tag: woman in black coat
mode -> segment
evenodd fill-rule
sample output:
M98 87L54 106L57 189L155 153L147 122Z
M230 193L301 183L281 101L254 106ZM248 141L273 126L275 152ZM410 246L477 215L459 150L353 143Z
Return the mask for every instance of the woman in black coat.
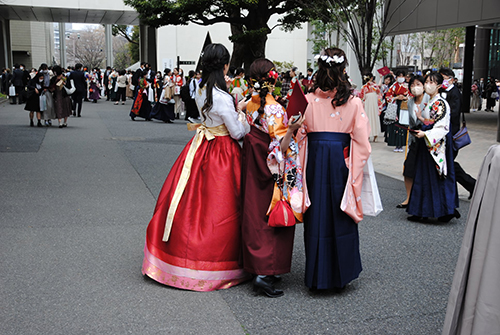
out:
M30 122L30 126L33 127L34 125L33 118L36 111L38 123L37 124L38 127L42 127L41 119L40 102L40 94L42 93L44 85L44 77L43 73L39 72L29 81L27 88L28 88L27 101L24 109L29 111Z

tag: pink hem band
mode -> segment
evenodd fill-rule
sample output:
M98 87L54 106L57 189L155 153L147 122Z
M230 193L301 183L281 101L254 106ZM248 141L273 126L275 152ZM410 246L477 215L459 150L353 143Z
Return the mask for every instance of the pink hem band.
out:
M236 285L249 279L249 274L245 273L242 269L222 271L206 271L189 269L171 265L157 258L149 252L146 244L144 250L145 257L143 261L142 273L148 276L156 281L166 285L182 289L200 291L211 291L221 289L226 289L232 286Z

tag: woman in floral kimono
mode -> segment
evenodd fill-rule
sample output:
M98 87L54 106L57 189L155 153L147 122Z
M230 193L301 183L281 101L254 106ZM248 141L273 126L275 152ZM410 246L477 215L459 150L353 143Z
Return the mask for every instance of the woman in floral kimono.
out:
M298 147L293 135L302 123L301 119L292 124L292 119L289 120L285 111L272 95L278 75L272 62L266 59L258 59L250 66L249 73L254 92L247 106L247 118L251 126L251 132L244 138L242 168L242 187L243 205L242 226L243 248L243 265L245 271L256 275L253 282L255 291L260 291L270 297L278 297L283 295L283 291L275 289L274 284L282 278L278 275L290 272L294 238L295 226L276 228L268 226L268 215L274 207L281 194L288 200L297 220L302 221L302 176L300 164L298 160Z
M375 143L378 136L379 136L381 132L381 128L379 119L379 115L381 111L382 107L382 96L381 91L379 87L375 82L375 77L370 73L363 77L364 84L361 89L359 97L363 102L365 111L369 119L371 128L370 137Z
M344 51L337 48L327 48L318 59L318 69L314 92L306 96L309 103L305 112L304 126L298 132L301 165L303 166L304 196L303 208L304 212L304 235L306 255L305 284L312 290L333 289L339 290L358 277L362 270L359 246L358 223L364 218L360 199L363 179L363 168L371 152L371 147L369 142L370 124L360 99L352 95L352 89L344 73L347 61Z
M425 220L429 217L439 218L440 222L448 222L454 217L461 217L457 210L459 204L455 181L455 175L453 159L452 136L450 130L450 108L446 100L438 92L444 78L438 73L431 73L426 78L424 89L430 98L429 102L422 112L417 112L417 117L423 124L422 129L416 131L415 135L418 139L417 154L414 179L407 210L410 215L407 220L414 221L420 221Z
M409 96L409 92L408 85L405 81L406 72L402 70L398 70L396 73L397 81L391 86L386 94L386 100L388 105L384 121L386 124L385 142L390 146L395 146L394 152L403 152L403 148L406 144L407 131L398 127L401 118L402 110L408 110L407 103ZM397 109L396 115L389 115L390 106L391 104L396 105Z
M149 121L150 120L151 104L147 97L148 92L149 84L146 78L147 74L144 72L142 77L139 80L139 88L138 93L134 101L130 115L131 119L135 122L135 117L138 116L144 118Z

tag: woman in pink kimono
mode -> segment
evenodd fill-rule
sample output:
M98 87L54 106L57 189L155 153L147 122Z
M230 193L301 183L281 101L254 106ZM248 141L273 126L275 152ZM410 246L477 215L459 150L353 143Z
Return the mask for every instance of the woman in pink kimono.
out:
M304 234L306 254L305 284L311 289L341 289L350 282L358 277L362 269L359 248L359 239L357 223L364 219L360 200L363 177L363 167L371 152L369 140L370 128L368 119L360 99L352 96L352 90L345 73L347 62L345 54L340 48L329 48L324 51L318 60L319 68L313 92L306 96L309 103L304 115L305 119L303 126L298 133L300 158L303 168L304 212Z

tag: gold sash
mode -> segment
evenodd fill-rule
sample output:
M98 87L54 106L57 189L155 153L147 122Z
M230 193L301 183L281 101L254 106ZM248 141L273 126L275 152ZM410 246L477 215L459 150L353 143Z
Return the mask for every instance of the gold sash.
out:
M174 217L178 206L188 181L190 176L192 165L196 152L201 144L204 137L209 141L213 140L217 136L226 136L230 134L224 124L214 127L207 127L203 124L194 124L188 123L187 126L189 131L196 130L196 134L192 142L186 157L179 180L174 193L167 215L164 233L162 240L167 243L171 230Z

